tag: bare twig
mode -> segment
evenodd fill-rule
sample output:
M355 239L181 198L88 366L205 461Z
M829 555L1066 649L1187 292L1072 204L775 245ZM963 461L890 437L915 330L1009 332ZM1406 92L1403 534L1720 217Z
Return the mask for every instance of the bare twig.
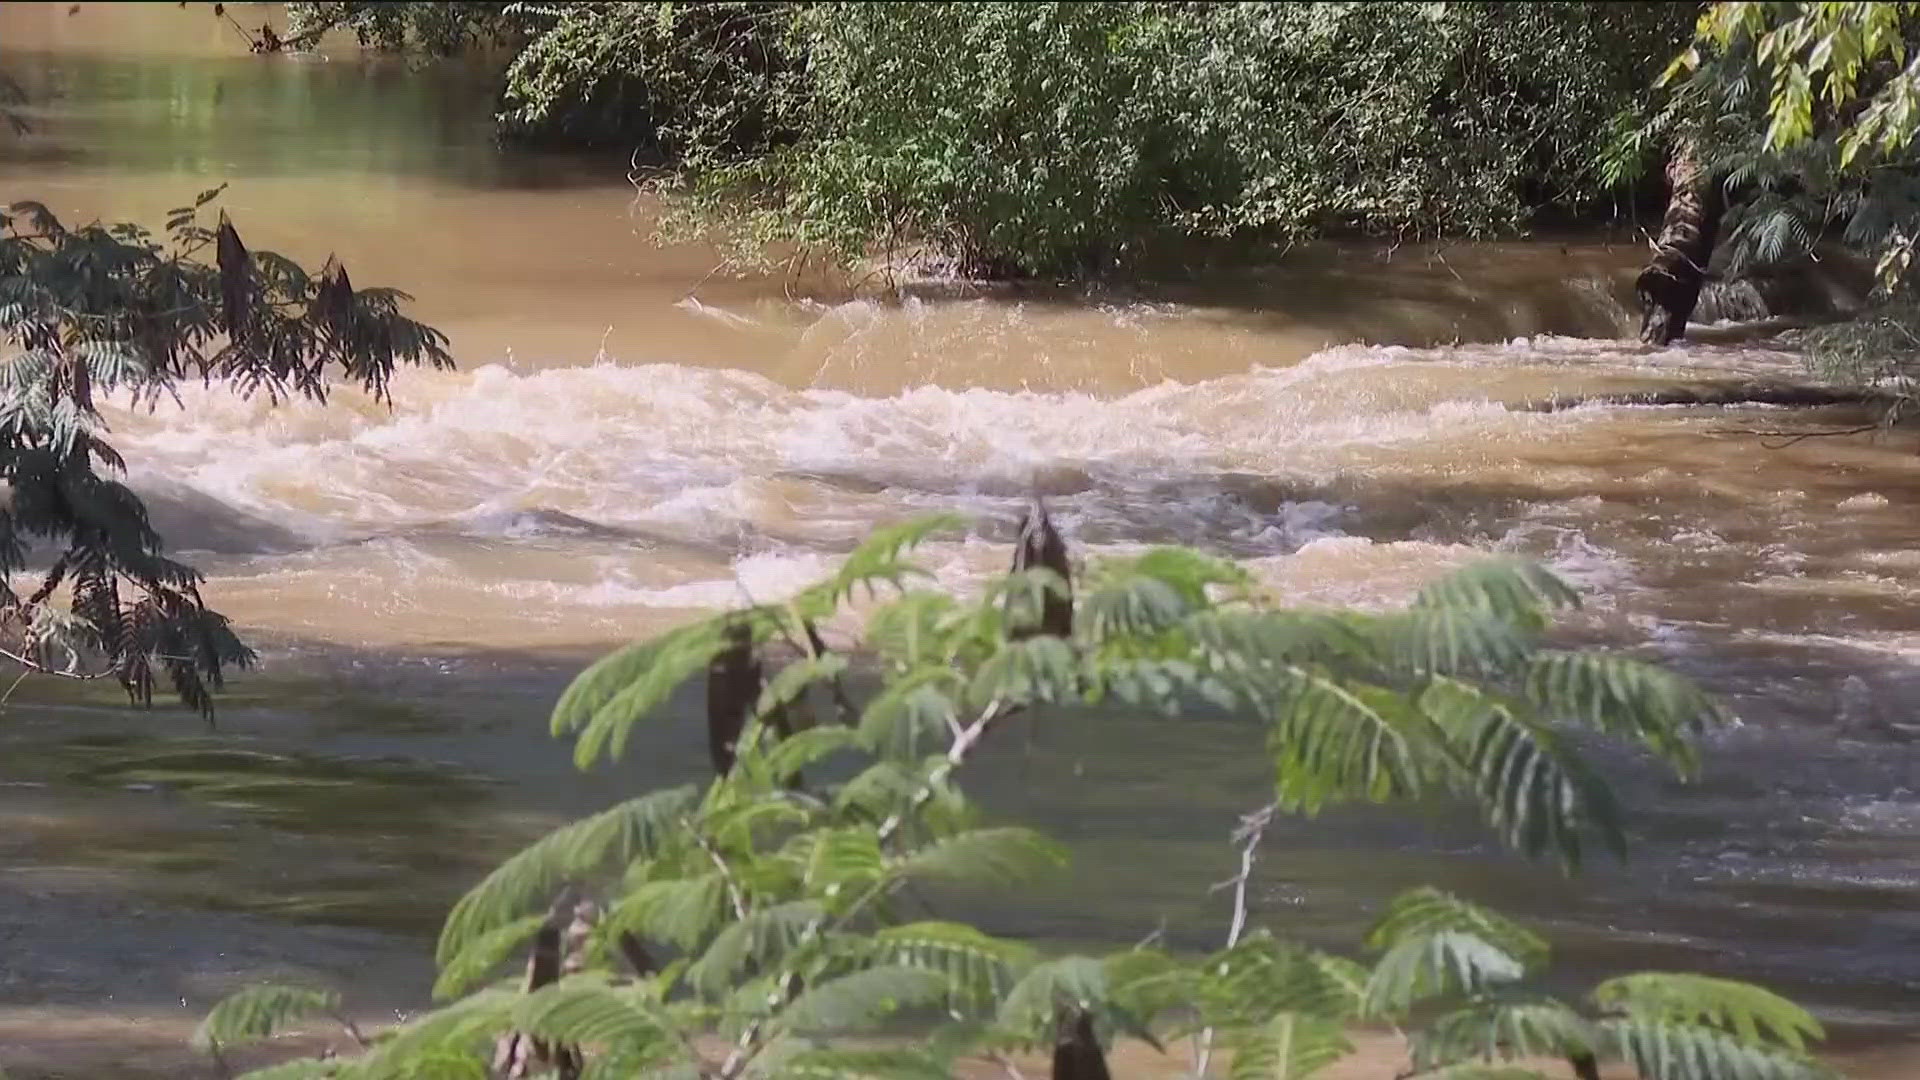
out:
M1247 896L1258 848L1278 809L1278 803L1270 803L1258 810L1243 816L1239 826L1232 835L1233 841L1240 846L1240 870L1234 877L1214 885L1212 891L1233 889L1234 905L1225 946L1230 949L1236 945L1244 932L1248 909ZM1212 1058L1215 1030L1210 1024L1195 1036L1195 1076L1205 1078Z
M744 897L725 860L690 819L682 818L682 825L717 868L727 889L731 905L737 919L744 919L748 912Z

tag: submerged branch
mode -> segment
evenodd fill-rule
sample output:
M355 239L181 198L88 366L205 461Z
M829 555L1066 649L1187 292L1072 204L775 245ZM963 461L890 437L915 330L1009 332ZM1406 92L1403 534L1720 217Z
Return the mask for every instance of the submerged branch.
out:
M1886 406L1894 403L1898 397L1879 390L1809 386L1756 384L1758 385L1681 387L1647 391L1587 394L1518 403L1509 406L1513 411L1550 413L1592 406L1713 406L1768 405L1794 407L1861 406Z
M1816 438L1852 436L1883 430L1886 424L1874 423L1847 428L1797 433L1777 430L1739 429L1716 429L1709 434L1739 435L1782 440L1771 444L1763 443L1768 449L1782 449L1806 440Z

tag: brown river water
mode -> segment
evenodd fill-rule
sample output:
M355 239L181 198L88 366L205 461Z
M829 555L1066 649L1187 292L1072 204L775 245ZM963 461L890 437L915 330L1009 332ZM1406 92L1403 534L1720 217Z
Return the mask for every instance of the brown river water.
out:
M496 859L559 820L703 767L693 699L684 699L620 768L582 777L544 733L544 713L571 672L600 649L749 596L772 600L817 578L874 523L956 509L979 523L969 538L929 548L928 566L959 588L1001 567L1023 494L1038 485L1079 554L1095 557L1173 541L1230 551L1297 603L1393 604L1434 574L1497 551L1543 558L1590 592L1573 634L1670 662L1722 694L1738 715L1690 786L1598 749L1632 816L1634 856L1567 881L1494 852L1474 829L1434 815L1349 813L1278 829L1258 878L1256 917L1282 932L1338 943L1397 886L1432 880L1538 921L1575 978L1637 965L1680 965L1768 981L1859 1033L1912 1031L1920 1012L1920 750L1900 728L1920 687L1915 437L1760 439L1859 422L1845 409L1634 407L1577 401L1634 390L1804 381L1790 342L1716 326L1681 348L1632 345L1627 289L1643 248L1623 237L1431 248L1304 248L1214 284L1100 293L1037 289L885 301L795 298L781 281L714 278L711 251L653 244L650 206L625 181L625 156L541 156L495 146L484 77L357 54L257 57L202 5L0 4L0 67L28 90L30 134L0 143L0 200L41 199L64 217L150 220L216 182L246 241L315 263L337 252L360 284L397 284L454 340L458 372L402 374L390 409L353 396L277 409L199 387L153 412L110 409L115 437L168 540L208 572L207 596L261 644L267 663L235 684L215 732L179 713L27 682L0 716L0 1007L179 1018L248 978L290 974L332 981L370 1015L420 1005L444 906ZM1075 878L1033 904L979 909L992 928L1068 943L1130 942L1162 926L1173 945L1204 948L1220 934L1233 815L1264 800L1255 732L1230 724L1099 715L1057 720L1010 740L971 775L987 805L1055 831L1076 850ZM228 5L256 25L266 5Z

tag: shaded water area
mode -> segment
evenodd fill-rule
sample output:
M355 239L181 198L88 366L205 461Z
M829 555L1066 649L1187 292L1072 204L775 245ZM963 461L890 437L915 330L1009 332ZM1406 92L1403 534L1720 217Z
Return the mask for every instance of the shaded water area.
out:
M114 434L166 537L208 572L207 596L265 648L265 667L239 680L214 731L176 711L130 712L112 694L25 683L0 717L0 1005L192 1016L241 979L290 973L328 979L374 1015L423 1002L433 935L447 904L497 858L564 818L703 769L697 695L684 695L619 768L580 777L543 719L571 672L600 649L749 596L765 602L816 579L873 524L944 508L976 521L972 535L926 552L940 579L961 587L1003 567L1020 500L1037 483L1076 550L1092 558L1171 540L1234 553L1294 603L1397 603L1431 575L1497 551L1544 558L1590 592L1570 636L1672 662L1727 698L1740 723L1714 740L1702 780L1683 786L1603 751L1632 819L1634 858L1567 881L1504 856L1445 815L1343 814L1277 829L1256 883L1256 918L1280 931L1341 944L1395 887L1430 880L1540 922L1575 975L1665 964L1762 979L1859 1030L1909 1030L1920 1011L1920 750L1903 729L1920 686L1913 509L1920 487L1914 438L1763 440L1857 422L1847 409L1547 406L1642 390L1789 383L1805 378L1790 344L1715 327L1673 350L1632 346L1625 293L1643 249L1591 239L1441 248L1302 248L1222 282L1093 294L1039 288L899 301L792 299L781 281L710 278L712 252L652 244L651 207L624 182L625 161L512 152L493 144L483 77L356 55L250 57L232 27L174 5L0 5L0 65L29 91L31 133L0 144L0 199L38 198L64 217L154 220L216 182L248 243L314 262L337 252L359 282L400 285L453 340L459 371L400 375L390 409L343 392L328 406L271 407L196 387L154 412L111 411ZM1065 942L1131 942L1162 926L1173 945L1202 948L1219 936L1234 814L1264 802L1256 732L1234 724L1095 715L1015 731L968 779L992 810L1030 820L1072 843L1076 876L1032 906L981 908L993 929ZM228 5L256 25L264 6Z

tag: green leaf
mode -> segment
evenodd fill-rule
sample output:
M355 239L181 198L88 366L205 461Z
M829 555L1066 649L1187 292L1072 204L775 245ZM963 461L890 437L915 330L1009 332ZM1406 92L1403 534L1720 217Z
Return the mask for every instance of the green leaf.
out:
M944 592L912 589L873 612L868 621L865 642L883 657L908 670L932 663L936 670L947 670L951 618L960 604Z
M1462 771L1454 787L1475 801L1504 842L1530 856L1554 850L1568 867L1578 866L1582 853L1582 830L1592 828L1616 855L1624 857L1625 837L1610 789L1555 733L1524 719L1499 700L1466 683L1444 678L1434 680L1420 697L1419 706L1443 734Z
M351 1062L348 1071L355 1080L413 1080L416 1076L447 1077L484 1077L492 1049L488 1041L509 1028L511 1012L525 997L524 993L490 987L441 1008L414 1018L385 1034L365 1055ZM477 1075L468 1068L469 1064L479 1067Z
M1364 969L1330 965L1331 958L1288 943L1277 942L1265 931L1256 931L1233 947L1209 958L1203 967L1209 979L1203 1009L1209 1020L1229 1027L1256 1025L1268 1017L1285 1013L1340 1022L1357 1016L1365 1001Z
M827 725L798 732L776 742L762 740L757 744L756 769L771 777L787 777L839 751L860 745L858 733L852 729L838 725Z
M1690 738L1725 720L1723 712L1711 698L1682 676L1624 657L1592 653L1544 651L1531 659L1526 676L1526 695L1544 715L1581 720L1609 733L1636 739L1667 762L1691 773L1697 766L1697 756Z
M1300 1080L1320 1071L1350 1053L1353 1049L1339 1022L1316 1017L1287 1012L1275 1015L1255 1027L1234 1032L1230 1043L1233 1053L1229 1076L1234 1080Z
M1003 707L1045 702L1056 703L1072 700L1079 694L1081 681L1078 655L1069 643L1050 636L1037 636L1020 641L1006 642L978 667L967 689L967 702L982 710L997 702Z
M1366 943L1369 948L1382 952L1406 941L1447 931L1456 931L1474 935L1492 944L1530 968L1545 963L1548 950L1547 943L1534 933L1495 912L1433 887L1425 886L1405 891L1396 896L1367 936Z
M558 829L501 864L455 904L443 928L436 951L436 960L444 967L474 939L551 902L561 885L651 853L693 805L697 793L691 785L647 794Z
M902 877L960 884L983 884L1014 885L1026 884L1062 869L1068 859L1064 848L1040 833L1021 827L978 828L938 839L898 860L891 869Z
M842 1032L867 1028L899 1009L941 1000L948 992L948 982L940 973L914 966L884 965L858 971L813 985L795 998L780 1015L782 1025L790 1030Z
M1277 792L1282 809L1314 812L1330 800L1358 798L1380 801L1411 795L1421 789L1415 746L1404 731L1382 709L1399 704L1399 698L1388 695L1361 696L1357 689L1310 669L1294 667L1282 672L1277 690L1249 678L1237 683L1250 698L1268 698L1272 722L1267 743L1277 759Z
M1049 1031L1060 1008L1096 1011L1107 1003L1108 993L1105 964L1085 956L1067 956L1034 965L1019 979L1002 1000L998 1013L998 1023L1005 1029L1035 1037L1043 1031Z
M922 739L942 739L959 712L955 696L966 689L963 675L944 664L916 669L890 680L862 711L858 731L861 743L876 753L900 756L916 755Z
M860 589L877 596L879 584L889 584L903 589L906 578L927 575L925 571L903 558L906 552L943 532L950 532L964 527L964 519L954 514L937 514L877 528L845 559L835 574L827 581L804 592L794 602L795 608L808 618L825 616Z
M1702 1024L1724 1030L1750 1043L1776 1042L1796 1051L1804 1051L1807 1041L1824 1039L1822 1025L1803 1009L1788 1000L1752 984L1687 973L1643 972L1607 980L1592 990L1592 1001L1602 1008L1620 1011L1632 1016L1679 1023Z
M537 933L547 920L545 913L527 916L489 931L470 941L443 966L432 992L435 1000L448 1000L462 993L494 969Z
M997 1001L1014 983L1016 974L1032 964L1035 953L1030 946L993 937L965 924L931 921L877 929L866 947L875 959L897 966L915 967L939 973L947 982L948 992L956 1005L977 1009Z
M1424 586L1416 595L1414 606L1418 608L1483 610L1507 620L1529 623L1544 612L1579 607L1579 592L1565 580L1539 564L1518 560L1487 560L1453 571Z
M1461 931L1442 931L1399 941L1378 960L1368 981L1366 1011L1369 1016L1398 1016L1420 1001L1447 994L1471 994L1521 978L1526 970L1519 960L1479 936Z
M551 724L556 735L579 729L575 747L575 765L583 770L592 767L604 752L612 761L620 759L634 724L663 704L676 689L707 668L716 657L731 646L726 629L730 620L716 619L672 631L648 645L615 653L583 672L556 705ZM749 619L748 625L765 637L765 628Z
M1831 1069L1795 1053L1749 1042L1715 1028L1662 1021L1653 1018L1628 1016L1606 1019L1599 1024L1604 1038L1618 1055L1630 1063L1644 1080L1823 1080L1834 1075Z
M1245 663L1288 665L1328 664L1365 658L1369 645L1351 617L1335 613L1230 609L1199 612L1184 627L1203 647Z
M847 669L848 661L843 654L830 652L817 656L803 657L782 667L763 688L754 708L754 717L763 719L784 708L803 695L810 686L836 678Z
M606 985L595 976L566 978L525 995L510 1012L513 1029L563 1044L587 1044L601 1049L651 1056L664 1041L677 1039L669 1026L651 1012L651 1005L643 996Z
M1500 677L1525 662L1533 650L1533 629L1515 621L1506 614L1480 607L1463 606L1455 607L1416 607L1407 611L1379 617L1369 627L1382 661L1395 671L1414 678L1460 675Z
M812 835L811 850L803 880L809 891L851 902L855 894L877 884L887 874L877 831L871 824L824 830Z
M717 871L684 878L667 878L645 881L616 905L608 920L614 925L689 950L694 948L719 926L727 914L727 891L725 878Z
M710 997L719 997L751 963L769 964L785 956L799 944L810 928L818 925L826 915L822 905L814 900L794 900L754 910L724 927L701 956L685 973L688 984Z
M1593 1024L1562 1003L1548 999L1516 999L1486 998L1441 1016L1412 1035L1414 1066L1425 1071L1478 1060L1487 1061L1532 1058L1569 1058L1583 1054L1595 1054L1599 1047L1599 1033Z
M241 990L223 999L212 1008L190 1037L195 1048L206 1049L269 1037L291 1023L308 1018L333 1014L338 1008L338 995L333 992L281 985L262 985Z
M1198 605L1175 584L1150 576L1127 576L1103 580L1085 594L1075 620L1088 640L1099 642L1149 637L1177 626L1196 610Z

